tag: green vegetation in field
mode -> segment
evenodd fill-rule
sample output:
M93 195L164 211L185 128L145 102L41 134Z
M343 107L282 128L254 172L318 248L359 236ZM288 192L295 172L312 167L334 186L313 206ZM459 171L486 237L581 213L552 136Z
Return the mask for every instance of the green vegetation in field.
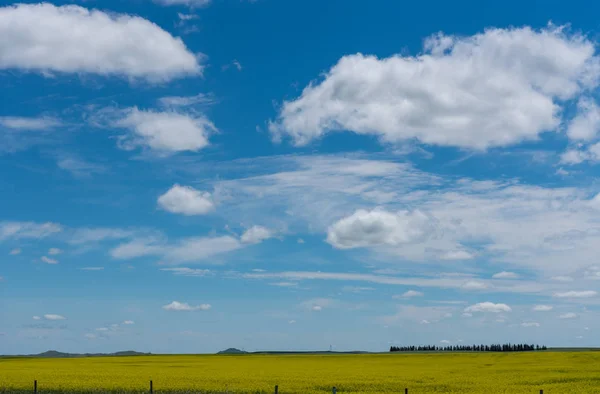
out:
M219 393L272 393L275 385L279 385L281 393L328 393L334 385L340 393L403 393L406 386L412 394L427 393L538 394L542 388L545 394L600 394L600 352L546 352L539 353L392 354L370 355L301 355L163 356L111 357L64 359L40 359L14 358L0 359L0 392L31 392L34 378L38 380L39 393L125 392L130 393L148 392L149 380L153 380L156 393L178 392Z

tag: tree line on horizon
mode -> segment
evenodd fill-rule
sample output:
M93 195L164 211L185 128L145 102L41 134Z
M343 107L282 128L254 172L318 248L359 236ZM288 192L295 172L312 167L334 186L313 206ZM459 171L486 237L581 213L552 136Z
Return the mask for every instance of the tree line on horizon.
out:
M408 352L431 351L454 351L459 352L459 351L482 352L513 352L534 351L547 350L546 346L523 344L514 344L506 343L508 344L476 345L459 345L437 346L433 345L417 346L390 346L390 352Z

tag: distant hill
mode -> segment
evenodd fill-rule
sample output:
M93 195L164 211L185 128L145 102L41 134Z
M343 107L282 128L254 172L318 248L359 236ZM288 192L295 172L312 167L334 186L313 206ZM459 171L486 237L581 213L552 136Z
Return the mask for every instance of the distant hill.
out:
M236 348L229 348L227 349L219 352L216 354L246 354L247 352L240 350Z
M130 356L149 355L152 353L144 353L128 350L130 351L121 351L113 353L86 353L82 354L72 353L66 353L53 350L50 350L45 352L37 354L20 356L23 357L28 357L51 358L69 358L92 357L97 357L120 356Z

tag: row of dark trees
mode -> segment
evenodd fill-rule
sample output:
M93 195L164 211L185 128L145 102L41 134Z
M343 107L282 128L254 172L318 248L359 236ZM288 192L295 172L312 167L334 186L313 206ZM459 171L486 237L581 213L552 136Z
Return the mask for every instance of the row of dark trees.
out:
M546 346L523 344L509 344L475 345L434 346L390 346L390 352L408 352L431 351L453 351L490 352L513 352L534 351L547 350Z

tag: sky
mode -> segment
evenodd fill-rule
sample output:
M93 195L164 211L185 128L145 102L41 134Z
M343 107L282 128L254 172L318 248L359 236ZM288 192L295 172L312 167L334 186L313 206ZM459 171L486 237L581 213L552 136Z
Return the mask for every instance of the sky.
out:
M70 2L0 2L0 354L31 354L51 349L68 352L109 352L129 349L157 353L209 353L232 347L248 350L353 350L384 351L393 345L523 342L557 346L599 346L600 312L600 53L600 4L587 0L367 2L352 0L91 0Z

